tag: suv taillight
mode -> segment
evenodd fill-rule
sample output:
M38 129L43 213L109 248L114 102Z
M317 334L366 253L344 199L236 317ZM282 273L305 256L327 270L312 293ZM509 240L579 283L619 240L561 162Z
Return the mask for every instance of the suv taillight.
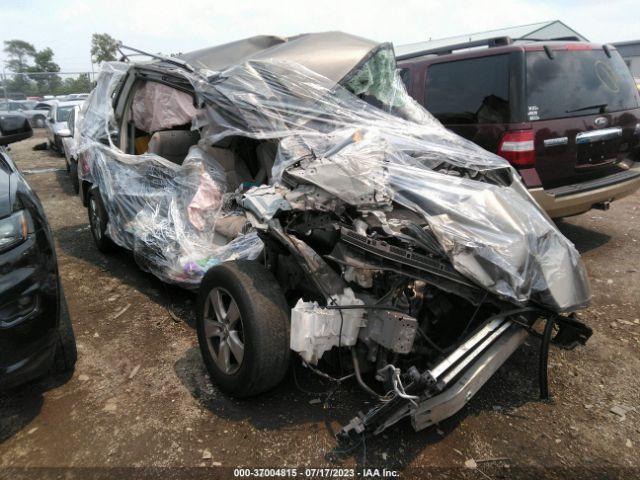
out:
M535 163L534 132L529 130L505 132L500 142L497 154L506 159L513 165L517 167L533 167Z

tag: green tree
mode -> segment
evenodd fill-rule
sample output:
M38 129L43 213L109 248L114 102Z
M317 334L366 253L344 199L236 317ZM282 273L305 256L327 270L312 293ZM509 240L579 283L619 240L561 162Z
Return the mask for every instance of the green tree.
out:
M88 73L83 73L76 78L74 82L74 92L69 93L90 93L93 87L90 77Z
M63 82L61 82L57 89L55 89L52 93L56 95L64 95L72 93L88 93L92 90L92 85L88 74L80 74L77 78L69 77L65 78Z
M91 46L91 56L93 62L99 64L106 61L112 61L116 60L117 49L119 42L108 34L104 33L101 34L95 33L92 35Z
M53 61L54 52L48 47L40 51L38 51L33 55L34 65L26 69L33 74L29 75L36 83L38 88L38 93L43 94L55 91L61 83L60 75L56 74L60 71L59 65Z
M31 44L22 40L15 39L13 40L4 41L4 52L8 55L9 59L6 64L8 69L16 73L24 73L29 65L29 59L33 57L36 53L35 47Z
M27 72L29 67L29 61L36 53L35 47L31 44L22 40L15 39L13 40L4 41L4 51L8 57L6 64L7 69L16 74L12 79L6 82L7 90L16 92L29 93L33 90L28 76L22 74Z

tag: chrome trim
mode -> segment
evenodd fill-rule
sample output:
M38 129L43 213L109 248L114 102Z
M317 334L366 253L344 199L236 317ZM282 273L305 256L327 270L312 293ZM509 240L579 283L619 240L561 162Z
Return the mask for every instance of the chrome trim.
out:
M569 144L568 143L568 137L564 136L566 137L560 137L547 139L543 142L545 147L561 146Z
M576 136L576 144L584 144L597 142L601 141L608 140L622 136L622 127L612 127L604 129L578 133Z

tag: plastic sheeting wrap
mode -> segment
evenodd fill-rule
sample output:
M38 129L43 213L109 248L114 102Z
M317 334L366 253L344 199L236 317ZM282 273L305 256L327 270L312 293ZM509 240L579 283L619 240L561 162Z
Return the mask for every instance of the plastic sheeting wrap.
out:
M570 311L588 304L590 294L586 274L578 252L533 201L511 166L503 159L450 132L408 96L396 72L390 47L381 45L342 86L298 64L280 60L247 61L220 72L200 71L194 74L172 67L191 82L202 107L195 125L201 130L201 144L213 145L232 135L279 142L270 182L298 199L291 205L315 205L303 197L314 188L362 212L375 211L381 218L398 204L412 210L425 220L456 270L490 292L519 305L531 301L557 311ZM216 263L234 258L256 258L263 246L253 232L228 239L216 234L216 222L230 214L243 215L226 190L225 171L214 157L195 147L181 166L172 164L155 155L128 156L114 146L100 145L97 133L108 131L111 115L99 98L105 103L126 66L107 63L85 112L80 149L90 153L90 178L98 184L108 206L110 220L108 233L117 243L133 250L142 266L167 281L196 285L205 270ZM369 103L355 95L348 88L365 98L373 97ZM218 202L218 192L226 199Z

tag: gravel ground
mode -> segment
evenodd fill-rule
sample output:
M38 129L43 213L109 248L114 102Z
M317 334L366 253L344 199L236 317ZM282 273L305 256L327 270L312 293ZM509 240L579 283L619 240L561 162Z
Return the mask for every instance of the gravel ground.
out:
M277 390L255 399L240 401L227 397L209 383L197 347L193 313L194 297L190 293L166 285L137 268L131 255L123 251L105 257L94 248L85 210L73 192L61 157L49 151L32 151L32 147L44 139L42 131L32 139L13 145L11 155L43 202L55 238L60 271L78 341L79 358L74 376L66 382L45 380L0 396L0 471L17 478L65 477L74 478L203 478L232 477L233 471L224 467L298 467L298 477L306 466L356 468L355 476L366 476L367 468L387 468L406 478L431 476L480 478L529 477L636 477L640 475L640 192L614 204L608 212L595 211L559 222L559 227L583 253L593 288L593 304L580 315L595 331L587 346L571 351L550 351L550 402L538 400L537 371L538 341L532 339L516 353L461 412L434 428L415 433L407 420L351 452L337 452L332 431L353 416L367 400L354 385L345 385L326 401L322 393L331 387L298 367Z

